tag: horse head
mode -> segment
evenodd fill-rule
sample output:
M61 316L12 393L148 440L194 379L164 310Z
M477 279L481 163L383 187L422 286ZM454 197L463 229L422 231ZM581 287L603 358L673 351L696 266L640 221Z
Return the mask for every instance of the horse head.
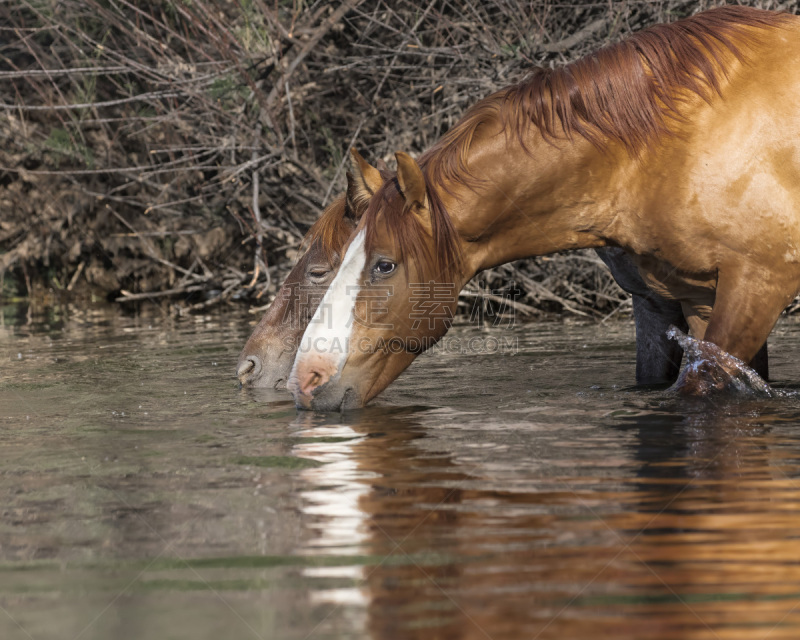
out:
M469 275L462 268L460 241L448 217L440 195L431 187L419 165L406 153L397 153L398 173L390 175L362 165L356 165L356 181L361 202L367 198L369 203L346 248L339 270L304 334L288 384L299 407L328 411L361 406L382 391L421 353L438 341L448 330L456 308L458 294Z
M289 274L247 341L239 357L236 374L243 385L266 388L278 388L286 384L300 339L325 292L334 278L340 262L341 252L365 208L366 202L358 198L369 192L357 183L352 173L347 172L348 187L346 192L334 200L308 232L302 243L306 248ZM354 157L355 164L366 163L360 156Z

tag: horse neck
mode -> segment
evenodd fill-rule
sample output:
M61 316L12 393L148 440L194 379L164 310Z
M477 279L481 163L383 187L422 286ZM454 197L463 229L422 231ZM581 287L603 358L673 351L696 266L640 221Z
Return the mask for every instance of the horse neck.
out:
M635 164L622 149L599 150L583 138L550 143L540 139L526 142L525 148L515 139L499 135L471 149L468 165L472 174L480 177L480 183L448 185L446 202L454 226L462 240L463 255L467 257L469 277L482 270L518 259L573 249L604 246L609 240L609 231L625 206L626 182Z

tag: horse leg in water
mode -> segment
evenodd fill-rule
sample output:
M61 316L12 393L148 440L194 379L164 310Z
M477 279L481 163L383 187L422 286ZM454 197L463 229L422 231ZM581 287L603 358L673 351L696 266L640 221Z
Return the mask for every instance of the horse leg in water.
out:
M596 250L598 255L609 268L615 280L621 288L632 295L637 346L636 381L641 384L673 383L678 378L683 351L677 342L666 337L666 331L672 325L687 333L689 328L681 303L661 297L648 288L630 257L623 249L608 247ZM767 379L769 372L767 343L765 342L749 364L762 378ZM702 338L705 331L704 325L699 334L695 337Z
M665 299L652 292L643 281L636 266L625 251L619 248L609 247L595 250L597 254L610 270L612 275L619 286L628 293L632 295L636 337L636 381L640 384L650 384L671 383L676 380L679 372L683 352L678 343L665 336L668 329L672 324L687 333L688 328L680 302Z
M667 333L670 326L674 326L687 333L688 326L684 318L680 305L661 298L653 294L645 295L632 292L632 297L636 339L636 380L638 384L658 384L674 382L679 374L683 351L678 343L668 338Z

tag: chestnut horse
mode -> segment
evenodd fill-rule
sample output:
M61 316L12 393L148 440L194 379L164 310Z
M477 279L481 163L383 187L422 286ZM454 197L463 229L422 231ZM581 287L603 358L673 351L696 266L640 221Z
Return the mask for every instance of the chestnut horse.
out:
M418 162L398 151L397 176L369 186L375 192L350 241L338 272L304 334L288 383L298 407L328 410L360 406L379 393L448 329L459 289L477 272L514 259L586 247L619 247L628 252L650 290L681 304L693 335L749 363L764 344L781 312L797 293L800 277L800 18L732 5L714 9L672 24L653 27L564 67L536 70L530 78L482 100Z
M236 375L243 386L271 389L285 387L302 336L321 299L337 270L341 252L365 207L366 202L355 203L357 191L352 173L347 172L347 192L335 199L305 236L302 245L306 247L242 349L238 359ZM597 252L607 265L618 284L633 297L637 347L636 382L642 384L658 384L675 382L683 353L677 343L666 338L666 330L673 324L686 331L686 324L680 304L664 299L647 289L630 259L625 253L615 249L601 249ZM353 149L353 165L359 176L374 169ZM757 370L766 378L767 356L765 348Z
M238 359L236 375L243 386L271 389L285 387L302 336L322 297L336 272L341 252L364 209L364 202L357 206L354 200L356 191L353 175L348 172L348 191L333 201L309 231L302 243L307 248L298 260L248 339ZM674 324L686 332L687 328L680 303L662 298L648 289L629 257L620 249L606 248L597 251L620 286L632 295L637 344L636 381L640 384L659 384L675 382L683 353L679 345L665 336L668 327ZM354 167L358 174L367 173L372 169L353 149ZM765 346L755 368L766 379L768 364Z

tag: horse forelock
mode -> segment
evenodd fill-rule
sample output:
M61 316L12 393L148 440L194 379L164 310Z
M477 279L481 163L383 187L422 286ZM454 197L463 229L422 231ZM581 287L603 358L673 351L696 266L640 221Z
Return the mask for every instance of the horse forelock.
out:
M427 212L430 216L430 232L416 213L407 204L400 190L396 177L387 179L371 200L363 218L366 231L365 248L369 255L379 243L381 228L385 229L396 252L395 259L404 264L407 275L410 262L416 266L418 277L444 282L458 281L461 264L461 255L458 235L438 192L431 187L430 181L426 176L426 186L428 205Z
M325 254L327 260L332 264L349 238L354 228L352 223L348 217L348 209L349 205L346 195L344 194L335 199L325 210L320 217L309 230L301 243L301 250L304 246L308 251L316 242Z

